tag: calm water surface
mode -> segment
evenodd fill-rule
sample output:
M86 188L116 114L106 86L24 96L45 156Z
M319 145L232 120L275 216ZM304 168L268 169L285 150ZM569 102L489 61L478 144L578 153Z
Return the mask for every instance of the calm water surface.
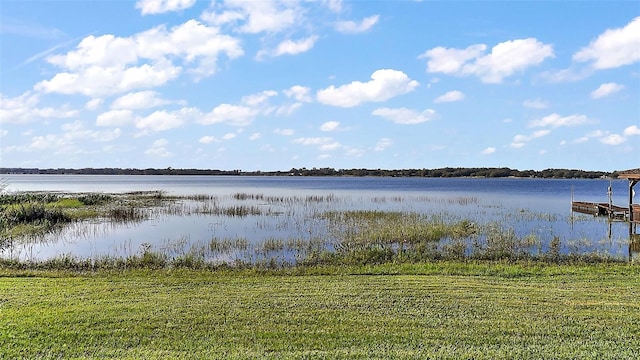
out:
M205 247L214 239L246 239L247 249L242 253L216 254L212 260L223 261L249 257L274 256L263 251L265 241L298 239L304 241L327 236L325 223L313 216L326 211L343 210L370 210L439 213L452 218L469 219L482 224L494 221L522 236L534 235L543 242L533 252L543 250L554 236L561 237L563 251L588 253L597 252L623 258L630 257L627 224L580 214L571 214L571 199L589 201L606 202L609 180L521 179L446 178L266 177L222 176L107 176L85 175L1 175L9 183L8 192L36 191L124 193L134 191L163 191L171 195L205 194L215 196L221 204L231 205L240 203L268 208L270 215L238 217L203 215L184 216L159 214L143 222L130 224L86 223L74 224L61 233L0 251L0 256L36 260L68 254L81 257L112 256L126 256L138 253L142 244L151 244L155 249L174 254L187 252L194 248ZM237 200L233 195L238 193L302 199L313 196L331 201L298 201L282 203L267 203L263 200ZM626 180L612 181L614 204L626 205L628 197ZM290 252L276 249L275 256L292 257Z

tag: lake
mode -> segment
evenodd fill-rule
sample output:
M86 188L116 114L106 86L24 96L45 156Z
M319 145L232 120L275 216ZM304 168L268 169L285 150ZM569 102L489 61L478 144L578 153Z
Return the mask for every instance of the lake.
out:
M629 247L629 228L627 223L571 212L571 199L606 203L609 180L603 179L436 178L346 177L261 177L225 176L0 175L8 183L7 192L29 191L122 193L137 191L161 191L169 195L209 195L211 203L203 205L194 200L180 200L181 211L156 211L146 220L134 223L81 222L68 226L61 232L19 244L0 250L0 256L31 260L39 260L65 255L82 257L127 256L138 253L141 247L148 246L172 256L201 250L209 261L226 262L240 259L252 261L273 257L292 263L310 249L309 244L331 249L335 241L336 234L321 214L329 212L371 210L375 211L432 214L452 219L467 219L480 224L495 224L519 237L532 237L538 240L526 250L534 253L545 251L553 238L561 238L561 251L567 253L597 253L625 259L638 256ZM218 206L247 206L260 210L246 216L233 216L193 210L214 204ZM627 180L613 180L613 204L627 206Z

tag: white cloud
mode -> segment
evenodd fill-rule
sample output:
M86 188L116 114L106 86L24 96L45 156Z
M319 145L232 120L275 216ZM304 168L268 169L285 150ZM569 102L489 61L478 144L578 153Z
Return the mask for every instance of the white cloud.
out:
M530 135L518 135L514 136L514 138L510 146L514 148L520 148L524 146L526 142L528 142L534 139L542 137L547 135L551 133L551 130L545 130L547 129L543 130L540 130L536 131Z
M532 100L526 100L523 102L523 106L528 108L535 109L546 109L549 107L549 103L546 101L544 101L539 98Z
M162 99L158 97L158 93L154 91L141 91L139 92L135 92L129 93L118 98L113 101L111 105L111 109L144 109L151 108L171 103L170 101Z
M414 110L409 109L402 107L404 108L381 108L375 109L372 113L372 115L379 116L391 121L397 124L409 125L422 123L434 119L435 115L435 111L431 109L428 109L420 113Z
M86 109L95 111L96 110L103 104L104 100L100 98L96 98L89 100L85 105L85 107Z
M238 135L234 133L228 133L224 135L223 135L222 139L225 140L230 140L236 137Z
M103 113L97 116L96 121L96 126L124 126L133 123L133 115L132 110L120 109L118 110L111 110Z
M219 26L224 25L230 23L234 23L240 20L245 19L245 15L238 11L229 10L218 13L214 10L206 10L201 14L200 18L207 23L215 26Z
M269 98L279 95L277 91L270 90L266 90L259 93L254 94L242 97L242 103L249 106L253 107L265 104Z
M173 154L167 150L166 147L169 143L166 139L157 139L145 152L145 154L156 157L169 157Z
M317 98L319 102L329 105L343 107L353 107L361 104L365 102L381 102L412 91L420 84L416 81L411 79L404 73L400 71L391 69L382 69L374 72L371 76L371 80L365 83L357 81L338 87L332 86L317 92Z
M232 11L242 14L244 22L243 25L237 28L238 31L251 34L255 34L263 32L276 33L289 28L298 23L303 19L302 10L298 8L298 3L294 1L283 1L265 0L257 1L235 0L225 0L224 5ZM233 16L237 19L237 15Z
M299 102L297 102L292 104L279 106L276 111L276 115L281 116L289 116L291 115L300 108L303 104Z
M473 75L478 76L484 83L501 83L503 79L528 68L539 64L549 57L554 57L552 46L540 42L534 38L529 38L506 41L495 45L489 54L483 54L488 47L484 44L478 44L470 46L465 49L460 49L437 47L427 51L418 58L428 58L427 71L433 73L442 73L462 76Z
M292 140L292 143L299 144L307 146L317 146L319 151L334 151L343 148L341 144L335 141L330 137L303 137Z
M195 4L197 0L137 0L135 7L136 9L140 9L142 15L155 14L159 14L163 13L183 10L189 8Z
M365 149L355 148L356 147L343 146L344 151L345 149L344 155L350 157L361 157L366 154L366 150Z
M283 91L284 94L288 97L293 98L297 101L302 102L307 102L307 103L312 101L310 94L311 88L298 85L295 85L290 88Z
M434 100L434 103L453 102L459 101L464 99L465 95L461 92L456 90L452 91L450 91L438 97Z
M597 89L591 92L591 98L593 99L597 99L608 96L621 90L624 89L624 85L622 85L614 83L605 83L600 85Z
M365 32L369 30L377 23L379 19L379 15L373 15L365 18L359 23L352 21L339 21L335 24L335 28L338 32L345 33L353 34Z
M374 151L380 152L378 151L383 151L389 147L393 145L393 141L391 139L387 138L382 138L375 144L374 149Z
M633 125L626 128L625 128L623 133L625 136L640 135L640 127L637 126L637 125Z
M254 133L250 135L249 139L250 141L254 141L259 139L263 136L259 133Z
M250 107L227 104L222 104L217 106L210 112L206 114L200 119L200 123L204 125L209 125L219 123L225 123L232 126L238 126L240 127L249 125L259 113L258 110Z
M338 129L340 124L338 121L327 121L320 126L320 130L324 132L329 132L334 131Z
M333 12L336 13L340 13L342 10L342 0L322 0L322 3Z
M489 147L481 151L481 154L486 155L492 154L496 152L496 148L494 147Z
M197 140L201 143L206 144L220 142L216 137L212 136L204 136Z
M542 118L534 120L529 123L529 127L544 127L548 126L554 128L565 126L574 126L586 124L593 122L584 115L576 114L563 117L556 113L551 114Z
M104 68L93 66L76 73L63 72L57 74L50 80L43 80L35 85L34 89L47 93L80 94L93 97L98 96L110 95L128 91L135 89L150 88L162 85L178 76L183 68L171 66L167 61L152 65L146 64L140 66L125 68Z
M49 107L38 107L40 100L38 94L34 94L28 91L14 98L10 98L0 94L0 123L15 123L22 124L38 120L43 120L76 117L80 112L72 109L65 105L59 108Z
M118 128L102 131L98 131L87 129L81 121L74 121L74 122L62 124L60 128L63 134L50 134L33 137L29 145L20 149L22 151L35 151L49 150L53 154L69 154L90 153L81 149L77 144L78 141L90 142L92 145L97 142L109 142L118 138L121 134L121 130Z
M482 44L470 45L465 49L461 49L437 47L427 51L418 57L421 58L428 58L427 67L427 71L433 73L456 74L461 72L464 65L470 60L478 58L483 54L486 49L486 45Z
M292 129L280 129L278 128L273 131L275 135L276 134L284 136L291 136L296 132Z
M324 145L328 144L333 143L333 139L330 137L303 137L295 139L291 142L298 144L305 145Z
M573 60L579 62L591 62L591 66L595 69L609 69L631 64L640 61L640 21L640 17L636 17L629 23L621 28L609 29L600 35L587 46L573 55Z
M623 136L616 134L611 134L609 135L604 137L600 139L600 143L601 142L608 145L618 145L624 143L627 139Z
M147 116L143 117L137 117L135 120L136 127L140 129L146 129L154 131L162 131L180 127L191 118L198 117L200 114L198 110L194 108L182 108L182 109L170 112L166 110L158 110Z
M263 50L258 53L256 57L258 60L262 59L265 55L269 55L275 57L285 55L294 55L306 52L310 50L315 44L319 37L314 35L296 41L289 39L283 41L278 44L276 48L270 51L266 50Z
M223 54L232 59L244 55L239 40L228 35L220 34L218 28L206 26L194 19L172 27L169 31L164 24L125 38L107 34L97 37L92 35L86 37L77 45L75 49L64 54L49 56L46 61L65 70L55 75L49 80L42 81L33 87L38 91L68 94L82 94L93 97L114 94L159 86L178 77L184 70L195 75L197 79L214 74L217 68L217 58Z

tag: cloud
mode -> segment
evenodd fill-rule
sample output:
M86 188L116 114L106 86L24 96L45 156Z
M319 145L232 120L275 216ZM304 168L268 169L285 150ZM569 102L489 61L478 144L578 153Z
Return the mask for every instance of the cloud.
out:
M547 135L551 133L551 130L539 130L537 131L536 131L530 135L518 135L514 136L514 138L510 146L514 148L520 148L524 146L526 142L528 142L534 139L542 137Z
M409 109L402 107L404 108L381 108L375 109L372 113L372 115L379 116L391 121L397 124L410 125L417 124L429 121L435 118L435 111L431 109L428 109L420 113L414 110Z
M296 41L289 39L283 41L279 43L275 49L271 50L262 50L257 54L256 59L261 60L264 56L269 55L275 57L285 55L295 55L309 51L313 47L315 43L320 37L314 35Z
M437 47L427 51L418 57L421 58L425 58L429 59L427 63L427 71L433 73L455 74L460 73L464 65L470 60L477 58L479 58L486 49L486 45L482 44L470 45L465 49L460 49Z
M333 12L336 13L340 13L342 10L342 0L322 0L322 3Z
M592 68L597 69L606 69L615 68L634 63L640 61L640 28L640 17L636 17L629 23L621 28L609 29L590 42L590 44L573 55L573 60L577 62L589 62Z
M338 121L327 121L320 126L320 130L324 132L329 132L334 131L338 129L340 124Z
M563 117L556 113L529 122L529 127L546 127L548 126L553 128L562 127L576 126L585 124L593 122L584 115L576 114L571 115Z
M136 128L154 131L162 131L180 127L186 123L190 118L199 117L199 111L194 108L183 108L175 111L160 110L156 111L149 115L144 117L137 117L135 121Z
M295 139L291 142L298 144L305 145L322 145L331 143L334 140L330 137L302 137L300 138Z
M293 140L292 142L298 144L309 146L317 146L319 151L334 151L339 149L343 146L341 144L335 141L330 137L304 137L298 138Z
M640 135L640 127L637 126L637 125L633 125L626 128L625 128L623 133L625 136Z
M317 96L318 101L324 104L341 107L353 107L361 104L365 102L381 102L412 91L420 84L416 81L411 79L404 73L400 71L391 69L382 69L374 72L371 76L371 80L367 82L356 81L339 87L332 86L318 91Z
M145 154L156 157L169 157L173 154L167 150L166 147L169 143L166 139L157 139L145 152Z
M296 41L290 40L286 40L280 43L274 52L274 56L278 56L287 54L289 55L293 55L305 52L312 48L319 37L317 36L312 36Z
M434 100L434 103L453 102L459 101L464 99L465 95L461 92L456 90L452 91L450 91L438 97Z
M118 138L121 134L121 130L118 128L100 131L87 129L81 121L74 121L74 122L62 124L60 128L63 134L49 134L40 136L36 136L31 139L31 143L28 146L20 147L19 151L38 151L49 150L53 155L66 154L90 153L88 151L80 149L77 145L78 141L90 142L93 146L97 142L109 142Z
M599 130L591 132L582 138L576 140L573 142L583 142L588 140L591 138L598 138L599 141L604 144L614 146L619 145L626 142L630 137L635 136L640 136L640 128L636 125L632 125L624 128L622 135L618 134L611 134L607 131L603 131Z
M259 139L263 136L259 133L254 133L250 135L249 139L250 141L254 141Z
M195 4L197 0L137 0L135 7L136 9L140 9L142 15L158 14L183 10L189 8Z
M554 57L553 46L539 42L536 38L528 38L506 41L495 45L489 54L484 54L487 48L486 44L476 44L463 49L437 47L423 53L419 58L428 58L427 71L433 73L441 73L460 76L474 75L480 78L483 83L501 83L503 79L528 68L539 64L549 57Z
M496 148L494 147L488 147L481 151L481 154L486 155L492 154L496 152Z
M296 132L292 129L280 129L278 128L273 131L275 135L276 134L284 136L291 136Z
M268 99L278 95L278 92L273 90L266 90L259 93L254 94L242 97L242 103L249 106L254 107L267 103Z
M249 125L259 113L258 110L251 107L245 106L226 104L220 104L211 111L201 118L199 122L204 125L210 125L218 123L225 123L232 126L238 126L240 127Z
M365 18L359 23L352 21L339 21L335 23L335 28L338 32L350 34L362 33L369 30L377 23L379 19L379 15L373 15Z
M298 85L295 85L288 89L283 91L286 96L294 99L300 102L312 102L312 99L310 95L310 88Z
M608 96L621 90L624 89L624 85L622 85L614 83L605 83L600 85L597 89L591 92L591 98L593 99L597 99Z
M153 91L141 91L139 92L132 92L122 96L114 100L111 105L111 109L144 109L151 108L171 103L171 101L160 99L157 92Z
M71 109L66 105L57 108L51 107L38 107L40 100L39 95L28 91L17 97L10 98L0 94L0 124L13 123L22 124L38 120L44 120L62 118L70 118L78 115L79 111Z
M39 82L34 88L39 91L69 94L82 94L95 97L160 86L176 78L184 72L193 74L197 79L214 74L217 69L217 58L223 54L232 59L244 55L239 40L228 35L220 34L218 28L206 26L194 19L173 27L168 31L164 24L128 37L118 37L110 34L99 36L88 35L72 50L66 53L47 57L48 62L65 70L55 75L51 79Z
M627 138L623 136L616 134L611 134L609 135L604 137L600 139L600 143L601 142L607 145L618 145L623 143L626 142Z
M523 102L523 106L528 108L537 109L545 109L549 107L549 103L546 101L544 101L539 98L532 100L526 100Z
M104 101L103 99L99 98L95 98L90 100L85 104L85 108L89 110L96 110L101 106Z
M245 23L235 29L244 33L255 34L263 32L276 33L289 28L300 22L303 19L302 10L298 8L297 2L265 0L257 1L235 0L227 0L223 2L227 8L241 15ZM233 16L238 20L240 20L238 15Z
M103 113L97 116L96 121L96 126L124 126L133 123L134 120L132 111L127 109L119 109L117 110L111 110Z
M220 142L216 137L212 136L204 136L197 140L201 143L206 144Z
M382 138L375 144L374 149L374 151L380 152L378 151L383 151L389 147L393 145L393 141L391 139L387 138Z

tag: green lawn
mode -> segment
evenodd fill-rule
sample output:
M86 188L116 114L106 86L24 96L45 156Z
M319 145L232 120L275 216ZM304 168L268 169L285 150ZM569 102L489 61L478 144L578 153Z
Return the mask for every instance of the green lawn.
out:
M640 267L622 264L562 265L442 262L433 264L313 268L262 272L254 271L137 270L89 273L0 270L0 359L69 358L120 358L143 359L166 358L356 358L512 359L516 358L557 359L632 359L640 355Z

